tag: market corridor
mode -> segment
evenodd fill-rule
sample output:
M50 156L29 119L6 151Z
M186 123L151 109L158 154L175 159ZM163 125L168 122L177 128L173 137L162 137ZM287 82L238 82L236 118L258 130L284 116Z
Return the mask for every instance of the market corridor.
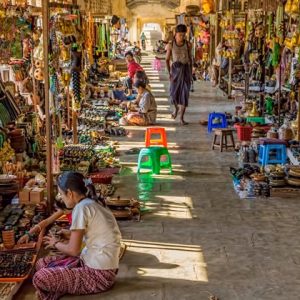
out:
M211 137L207 135L206 128L198 124L201 118L205 119L210 111L231 111L234 104L225 99L207 83L202 82L195 85L195 92L191 96L191 100L186 119L191 123L183 127L171 119L168 101L168 85L166 73L153 71L151 65L153 57L147 55L142 61L148 75L158 104L159 114L158 125L165 127L168 135L169 147L173 160L174 174L151 177L146 175L136 176L137 155L125 154L128 149L144 146L144 128L129 127L129 138L120 138L120 147L123 170L121 174L115 181L118 189L115 195L135 197L144 203L145 212L140 222L125 221L120 223L123 237L128 247L121 264L117 283L111 291L100 295L74 297L68 296L62 299L81 299L138 300L142 299L169 300L179 299L194 300L208 299L211 294L222 300L300 299L299 236L300 223L298 211L299 205L297 199L241 200L234 193L229 172L229 166L237 164L233 152L221 153L210 149ZM16 299L32 299L34 290L28 284L19 293Z

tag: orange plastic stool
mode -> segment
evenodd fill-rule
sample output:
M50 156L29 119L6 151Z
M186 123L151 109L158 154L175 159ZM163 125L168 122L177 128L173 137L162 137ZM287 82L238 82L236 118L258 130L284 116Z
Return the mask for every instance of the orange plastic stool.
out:
M159 127L151 127L146 129L145 140L145 146L148 147L160 145L166 148L167 148L167 138L165 128ZM153 134L154 135L158 135L161 137L157 139L152 139Z

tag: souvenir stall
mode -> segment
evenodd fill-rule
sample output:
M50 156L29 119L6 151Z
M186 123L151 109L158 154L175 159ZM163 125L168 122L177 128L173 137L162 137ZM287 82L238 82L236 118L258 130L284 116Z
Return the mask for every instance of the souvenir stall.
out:
M219 25L222 30L222 38L218 45L217 44L217 49L220 49L220 56L219 69L218 73L219 79L216 81L220 82L220 88L224 90L227 94L230 99L232 95L232 90L237 90L244 89L245 87L244 69L243 62L241 59L244 48L245 32L245 16L242 12L238 13L234 13L234 10L229 10L222 16Z
M2 200L7 201L18 191L19 185L22 186L28 177L32 176L32 172L39 173L45 172L45 153L44 149L45 143L44 139L45 133L42 128L42 121L41 117L44 106L43 102L39 100L43 93L42 85L35 79L37 77L32 68L33 64L33 54L34 44L39 34L39 19L35 12L33 7L26 7L14 5L0 5L0 25L1 37L0 48L1 56L0 75L0 93L1 97L0 104L0 154L1 174L5 177L9 176L11 180L4 178L0 189ZM12 29L7 31L7 23Z
M210 58L210 38L211 40L210 31L210 24L208 19L204 17L196 18L198 19L192 18L198 21L194 26L194 34L195 38L194 47L194 69L195 79L200 80L209 80L210 78L209 74Z
M41 244L43 233L39 235L30 235L27 244L17 245L18 239L27 233L30 228L44 219L47 215L47 208L44 201L46 181L44 176L46 171L45 164L46 159L45 142L45 133L42 127L44 121L41 117L45 108L43 101L43 88L41 83L37 81L37 75L33 69L33 58L35 44L40 34L40 11L34 7L24 5L24 1L16 1L14 5L6 2L0 4L0 131L0 258L0 299L11 299L23 282L29 275L34 265ZM22 190L26 183L28 190Z
M265 0L262 8L257 6L257 2L251 1L245 13L236 13L234 19L230 12L223 16L220 24L223 29L223 45L222 60L227 59L228 75L220 75L226 84L227 90L235 99L235 115L227 117L227 123L234 125L239 141L236 148L239 164L239 168L231 168L234 186L241 198L247 198L275 196L285 192L285 196L299 193L300 180L299 171L299 94L299 11L298 1L290 1L285 4L275 4ZM237 57L242 57L242 61L236 61ZM244 46L240 41L245 41Z
M123 136L128 133L118 125L118 120L123 114L123 110L112 103L110 94L119 78L111 76L109 68L109 60L112 56L110 45L110 30L109 21L93 22L95 33L95 44L90 45L90 39L84 40L85 32L91 30L88 18L82 15L77 4L71 3L43 2L43 8L27 6L22 3L0 5L0 172L0 260L6 264L1 263L0 274L0 291L1 299L9 299L29 274L33 266L40 246L43 233L39 236L32 236L29 242L20 246L16 245L17 240L31 228L45 218L51 210L54 199L53 177L65 170L77 170L90 177L96 185L97 190L103 197L112 195L116 191L111 179L120 169L116 151L117 143L112 141L109 136ZM96 73L92 69L96 62ZM126 205L126 210L132 205Z

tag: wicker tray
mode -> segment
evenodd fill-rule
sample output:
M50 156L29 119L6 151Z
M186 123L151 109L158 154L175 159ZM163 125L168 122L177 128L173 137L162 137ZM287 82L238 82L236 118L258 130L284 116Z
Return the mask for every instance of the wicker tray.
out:
M287 183L292 186L295 186L300 187L300 179L297 179L287 178Z
M38 241L35 244L35 248L33 251L37 252L35 253L37 254L33 255L33 259L31 263L31 267L27 274L28 275L26 275L22 277L12 278L1 278L0 276L0 282L22 282L26 280L30 275L35 265L36 259L37 261L38 251L39 251L42 244L43 238L45 231L46 230L42 230L39 235ZM30 250L29 248L25 249L20 248L18 249L6 250L9 252L16 252Z
M105 200L107 205L110 206L124 207L124 206L126 207L131 206L131 200L125 199L107 199Z
M300 176L300 171L299 167L297 171L297 169L290 169L289 171L289 175L295 177L299 178Z
M33 255L33 259L31 263L31 266L27 274L28 275L26 275L22 277L10 278L0 278L0 282L22 282L24 281L28 278L32 271L34 266L37 259L37 255Z

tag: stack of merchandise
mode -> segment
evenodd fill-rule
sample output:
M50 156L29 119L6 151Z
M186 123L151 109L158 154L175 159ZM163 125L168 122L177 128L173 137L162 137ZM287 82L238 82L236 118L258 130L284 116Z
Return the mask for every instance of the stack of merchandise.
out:
M287 180L286 178L287 183L291 186L300 187L300 166L293 166L291 167L290 167L287 173Z
M121 220L135 219L139 221L140 219L140 205L138 201L133 199L121 199L119 195L116 199L111 198L107 198L106 201L106 205L110 208L116 219Z

